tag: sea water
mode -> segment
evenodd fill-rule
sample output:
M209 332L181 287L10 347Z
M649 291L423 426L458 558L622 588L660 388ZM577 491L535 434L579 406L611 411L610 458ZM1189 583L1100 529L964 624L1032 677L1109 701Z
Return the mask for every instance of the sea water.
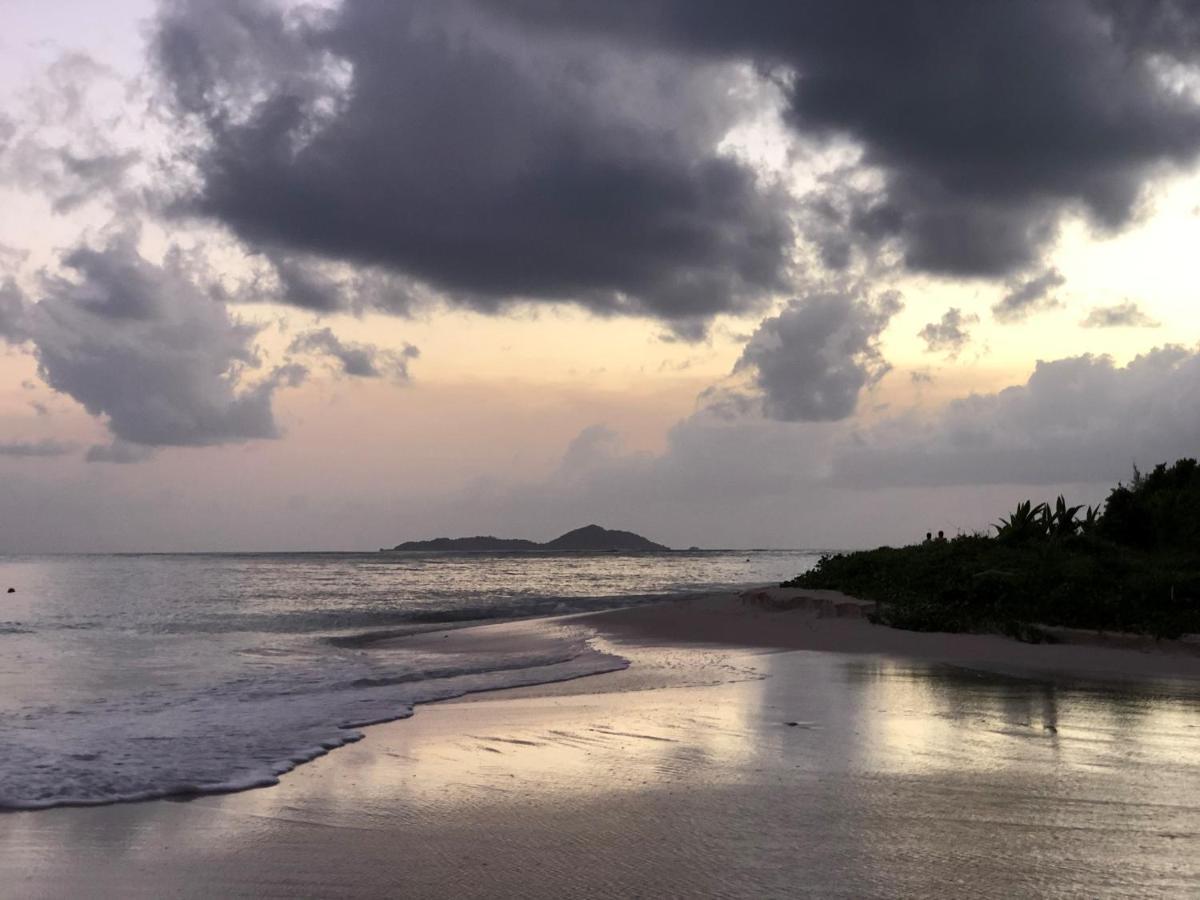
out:
M270 784L295 765L361 736L358 726L411 715L414 705L476 691L561 680L621 668L625 661L591 647L585 629L558 628L552 640L465 655L404 648L404 640L380 642L375 639L484 621L564 614L648 602L666 595L780 581L810 567L820 555L813 551L711 552L628 554L247 554L0 556L0 592L0 630L0 808L17 809L147 799L177 794L219 792Z

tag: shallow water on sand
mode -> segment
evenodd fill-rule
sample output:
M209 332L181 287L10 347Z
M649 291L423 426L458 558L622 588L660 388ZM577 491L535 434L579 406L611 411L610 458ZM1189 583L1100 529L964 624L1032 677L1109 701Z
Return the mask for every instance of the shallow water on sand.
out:
M645 897L1195 897L1200 880L1200 700L1194 687L1162 683L1115 686L1041 678L1019 679L885 657L812 652L762 653L706 648L658 648L619 643L609 648L634 659L626 671L511 695L429 707L411 721L372 728L369 739L298 770L271 790L194 801L0 816L0 877L32 897L119 890L126 896L213 895Z
M469 654L378 647L370 641L381 634L438 629L469 620L513 618L620 606L672 592L710 590L733 583L778 581L810 566L816 556L801 552L631 554L239 554L0 557L0 589L15 587L0 603L0 808L35 808L219 791L269 784L292 766L359 737L359 725L409 715L414 704L473 691L562 679L621 666L623 661L591 650L584 636L566 630Z

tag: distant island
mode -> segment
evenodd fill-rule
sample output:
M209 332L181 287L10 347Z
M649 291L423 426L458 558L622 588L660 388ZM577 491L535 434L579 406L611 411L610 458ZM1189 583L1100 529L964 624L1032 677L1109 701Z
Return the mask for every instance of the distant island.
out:
M632 532L608 529L592 524L568 532L548 542L541 543L527 540L482 536L455 538L438 538L427 540L405 542L392 547L390 551L502 552L525 551L551 552L644 551L663 552L671 549ZM389 552L389 548L383 548L383 552Z

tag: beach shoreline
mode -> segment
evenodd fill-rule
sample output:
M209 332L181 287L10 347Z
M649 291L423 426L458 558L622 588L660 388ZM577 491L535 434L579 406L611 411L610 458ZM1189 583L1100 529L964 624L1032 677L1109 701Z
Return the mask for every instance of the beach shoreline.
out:
M1173 639L1042 625L1036 627L1048 639L1035 643L994 632L924 632L901 629L870 621L878 605L831 590L783 587L755 582L736 589L702 593L690 592L611 609L501 621L477 621L367 636L352 642L363 648L449 649L460 654L479 646L491 649L544 639L538 630L584 626L602 640L618 637L628 644L702 645L785 651L805 650L852 654L881 654L974 667L1000 673L1056 674L1101 680L1159 678L1200 679L1200 635ZM521 688L502 688L498 691L538 689L539 684ZM437 702L459 702L468 696Z
M735 592L672 600L581 615L573 618L603 633L619 633L627 639L831 652L854 654L883 654L972 667L1003 674L1058 675L1095 679L1200 679L1200 644L1193 635L1176 641L1136 635L1104 634L1085 630L1038 626L1052 639L1036 644L995 633L910 632L869 621L877 605L834 591L757 585Z
M0 874L13 896L395 896L918 896L971 891L982 897L1112 895L1186 896L1200 865L1184 848L1200 835L1200 809L1187 786L1197 784L1200 659L1185 655L1063 645L1028 645L992 635L922 635L873 625L837 596L756 589L614 610L393 637L395 642L468 652L545 629L588 629L595 648L630 660L627 669L577 679L480 693L421 706L411 718L365 727L365 739L294 769L275 786L238 793L98 807L19 812L0 817ZM1069 848L1058 841L1064 827L1081 836Z

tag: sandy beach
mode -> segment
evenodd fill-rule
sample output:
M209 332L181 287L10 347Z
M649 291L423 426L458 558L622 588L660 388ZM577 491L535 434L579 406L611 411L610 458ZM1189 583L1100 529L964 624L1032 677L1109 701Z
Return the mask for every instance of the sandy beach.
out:
M221 796L0 815L0 895L17 897L122 896L666 897L1193 896L1200 881L1200 657L1186 652L1020 644L998 637L913 634L874 626L835 597L711 597L557 620L510 623L395 638L458 654L560 628L591 630L595 646L631 661L624 671L421 706L412 718L368 728L365 739L296 769L274 787Z
M0 900L251 898L606 900L685 898L1200 900L1200 310L1193 253L1200 242L1200 0L702 2L678 0L0 0Z

